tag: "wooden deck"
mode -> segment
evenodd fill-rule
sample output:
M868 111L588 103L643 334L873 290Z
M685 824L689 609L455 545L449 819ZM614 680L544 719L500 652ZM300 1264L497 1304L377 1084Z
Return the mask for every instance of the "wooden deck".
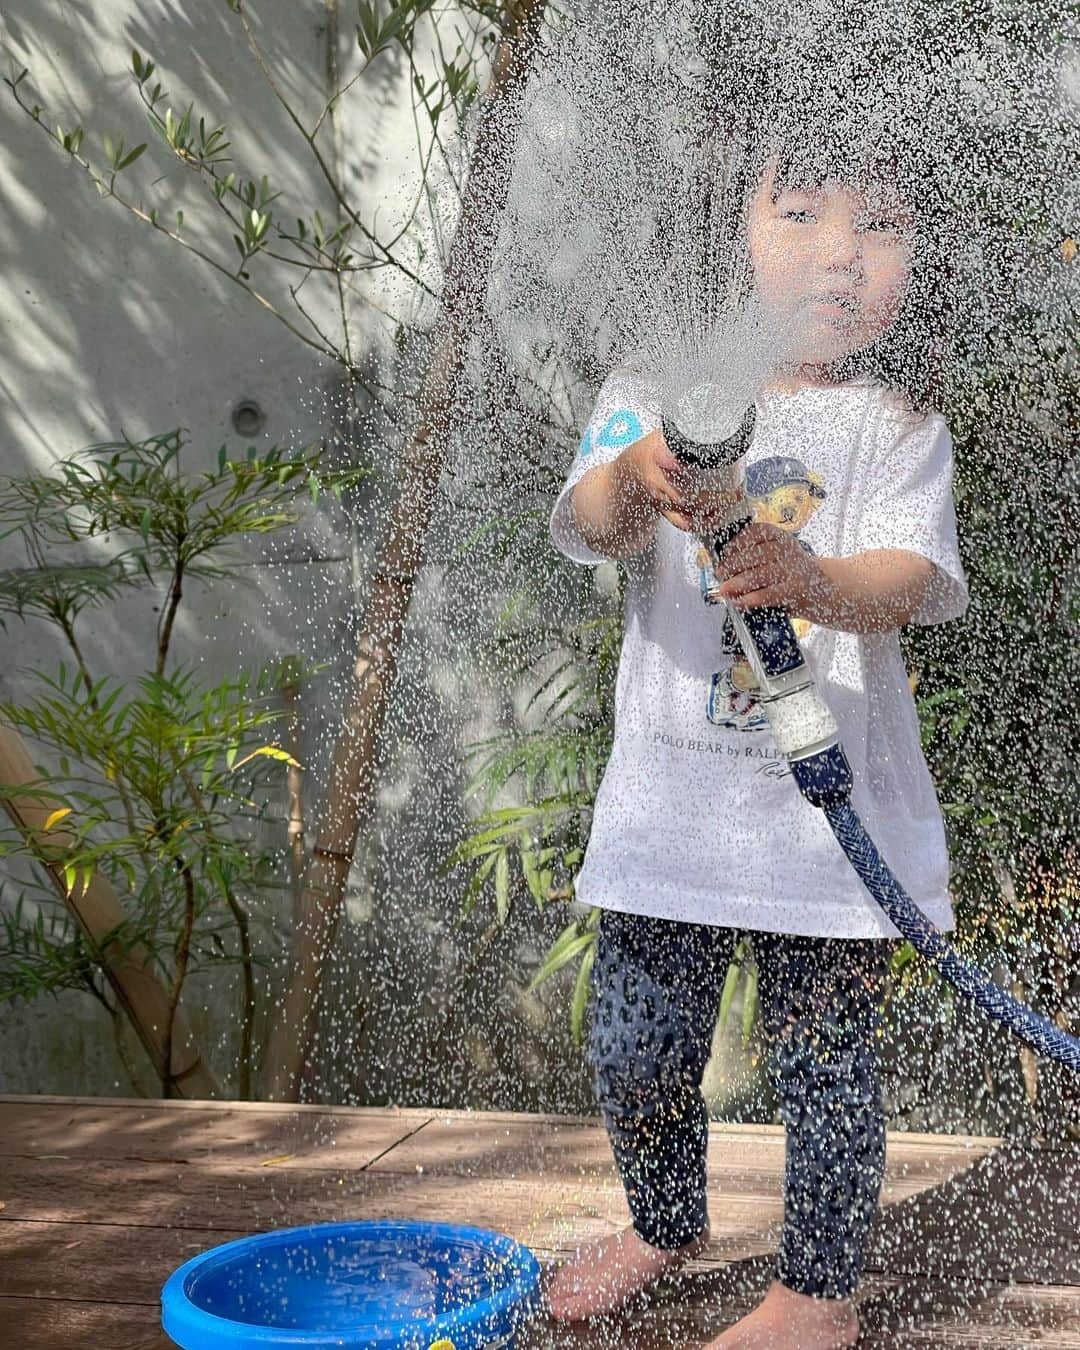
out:
M590 1119L493 1113L0 1096L0 1344L7 1350L169 1350L159 1324L159 1291L170 1270L203 1249L254 1231L311 1221L399 1216L474 1223L512 1233L545 1261L628 1222L625 1202L600 1124ZM1080 1347L1080 1148L1017 1148L987 1138L891 1134L883 1204L859 1301L866 1347ZM524 1338L529 1350L545 1347L696 1347L751 1308L767 1283L781 1212L783 1137L781 1127L713 1125L709 1161L713 1245L679 1285L660 1288L646 1308L591 1328L568 1331L537 1325Z

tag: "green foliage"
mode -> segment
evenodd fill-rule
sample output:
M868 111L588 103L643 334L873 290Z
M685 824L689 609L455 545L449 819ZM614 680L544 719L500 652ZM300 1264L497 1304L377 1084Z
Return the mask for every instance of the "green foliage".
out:
M957 446L957 513L973 601L965 620L942 631L908 630L904 646L921 673L918 704L924 745L946 819L960 934L971 955L1007 964L1021 995L1051 1016L1064 1012L1080 995L1074 940L1080 918L1080 793L1073 767L1080 752L1080 730L1073 715L1078 693L1075 637L1080 601L1074 581L1078 488L1075 442L1080 423L1079 340L1074 317L1065 312L1053 326L1042 313L1020 310L989 352L980 352L951 391L947 413ZM926 979L917 962L909 978Z
M350 90L375 66L374 81L384 79L376 58L392 50L405 64L422 170L426 179L436 166L460 189L461 164L448 150L443 117L463 118L474 99L504 16L499 6L461 1L437 7L432 0L358 0L355 33L361 68L331 93L310 125L287 98L240 0L225 0L236 19L236 38L248 47L253 78L262 78L283 108L318 178L328 186L334 218L328 220L313 201L303 201L299 211L274 206L283 195L274 168L248 174L233 159L233 132L190 100L182 110L172 108L156 62L136 48L131 51L131 78L152 138L133 145L110 129L48 127L42 105L24 98L30 68L3 79L18 106L89 176L99 194L160 233L245 290L301 342L339 363L354 381L360 380L348 335L350 304L373 305L372 317L386 313L353 283L357 274L385 267L396 271L422 292L432 289L417 269L431 248L425 236L441 233L447 223L431 210L433 198L425 183L416 194L409 217L384 236L350 201L347 183L338 179L318 137ZM148 182L126 197L120 189L124 177L151 148L163 155L187 169L211 210L199 220L199 237L210 241L210 249L185 237L183 209L167 225L156 205L143 206L144 193L165 178L156 163ZM299 274L288 287L297 315L292 319L255 285L255 265L282 274ZM313 318L312 286L330 283L329 302L340 311L340 337ZM435 71L420 71L428 47L435 51ZM221 228L220 249L213 250L215 220ZM422 24L426 33L418 47L417 32Z
M49 912L34 906L32 915L28 910L25 895L20 895L11 911L0 911L0 941L3 955L0 967L0 1001L11 1002L21 999L28 1002L44 993L56 996L64 990L88 991L102 1002L106 1002L99 970L86 944L66 914L50 907Z
M381 6L377 0L359 0L356 30L357 45L367 61L371 61L381 52L396 44L408 50L411 46L414 28L418 18L433 8L434 0L390 0L385 15L380 15Z
M610 715L619 631L617 619L610 615L586 619L558 630L534 630L533 637L557 658L555 667L532 692L526 708L544 707L540 729L508 738L496 737L470 746L468 761L473 771L465 792L480 799L481 807L470 834L457 845L442 867L444 871L462 865L474 866L463 898L467 911L473 907L494 872L497 915L501 923L509 912L513 889L526 892L541 911L549 902L572 900L572 876L581 863L587 833L586 822L611 746ZM493 808L493 799L510 783L522 786L526 805ZM496 656L521 650L505 631L492 640ZM518 662L532 668L539 662L535 647Z
M0 574L0 622L38 622L58 630L72 655L55 672L29 671L30 699L0 701L0 717L44 754L38 779L9 790L53 804L46 828L63 827L63 843L43 844L12 828L0 836L0 855L10 866L20 859L30 876L12 912L4 915L0 961L0 1001L26 1000L63 989L85 988L107 1003L107 990L94 956L70 922L45 863L62 863L67 891L101 873L124 901L126 922L115 936L123 944L142 943L174 994L198 968L238 963L246 974L248 1031L254 1015L252 969L273 957L272 896L281 890L281 846L261 844L271 793L282 764L297 762L275 739L283 684L297 684L312 674L293 657L211 683L173 658L170 643L188 579L242 581L241 540L288 527L324 492L337 496L367 476L367 467L325 471L320 447L291 452L277 447L232 458L222 445L214 468L200 473L186 469L181 429L163 435L97 444L55 464L51 472L0 481L0 535L21 538L30 565ZM125 604L135 589L156 594L158 617L143 671L127 678L92 676L82 643L84 611Z

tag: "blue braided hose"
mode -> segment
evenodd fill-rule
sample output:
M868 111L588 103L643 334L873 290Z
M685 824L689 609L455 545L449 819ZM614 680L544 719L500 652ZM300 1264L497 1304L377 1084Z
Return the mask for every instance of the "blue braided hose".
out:
M940 930L918 909L888 869L848 799L823 806L824 813L853 868L895 927L951 984L1038 1053L1080 1073L1080 1040L1067 1034L1061 1028L1012 997L983 972L958 957Z

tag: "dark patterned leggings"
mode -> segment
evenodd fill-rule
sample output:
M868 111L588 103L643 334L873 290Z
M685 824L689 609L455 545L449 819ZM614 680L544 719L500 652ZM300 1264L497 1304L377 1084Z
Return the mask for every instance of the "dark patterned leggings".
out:
M786 1129L784 1224L776 1265L776 1278L796 1292L834 1298L848 1297L858 1285L869 1228L877 1206L884 1164L885 1130L874 1046L885 972L896 943L893 939L818 938L756 931L747 933L754 952L769 1069ZM638 1236L655 1246L671 1250L700 1235L707 1222L705 1167L709 1119L700 1086L708 1057L724 977L740 934L737 930L604 910L592 974L593 1009L587 1050L599 1101Z

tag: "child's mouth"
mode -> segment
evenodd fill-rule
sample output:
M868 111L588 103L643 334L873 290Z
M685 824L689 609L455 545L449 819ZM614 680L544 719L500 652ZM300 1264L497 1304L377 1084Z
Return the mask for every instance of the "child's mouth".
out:
M811 297L810 307L817 312L836 317L853 317L857 312L857 303L854 296L846 293L830 292Z

